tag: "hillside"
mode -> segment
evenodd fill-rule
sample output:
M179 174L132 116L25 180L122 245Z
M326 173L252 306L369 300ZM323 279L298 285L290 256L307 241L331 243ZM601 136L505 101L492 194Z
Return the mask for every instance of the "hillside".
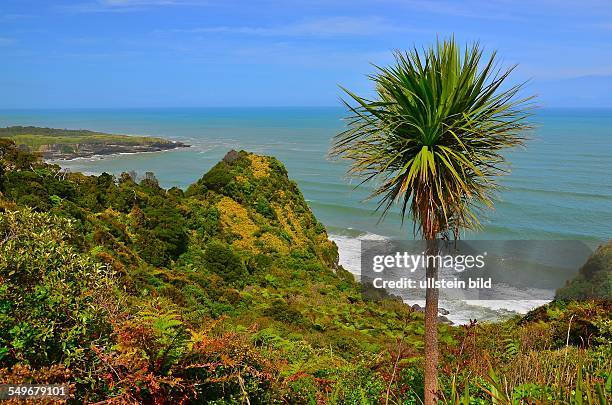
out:
M568 300L575 299L584 300L588 299L609 300L612 298L612 240L601 246L594 253L580 269L576 278L567 283L567 285L557 291L556 298L560 300Z
M280 162L274 158L234 150L186 190L161 188L152 172L139 179L126 173L116 178L108 174L93 176L64 172L15 146L11 141L0 140L0 381L71 383L74 402L203 403L421 403L423 316L396 299L363 300L361 285L339 265L337 249ZM451 402L457 392L466 392L477 403L488 403L498 380L491 379L490 368L504 376L510 397L533 397L547 395L570 399L577 384L590 384L590 393L610 380L612 336L608 303L571 303L564 306L550 305L546 321L539 315L498 324L455 327L440 325L442 395ZM573 314L580 314L581 327L572 332L572 346L568 347L562 337ZM584 382L577 377L584 371Z
M15 126L11 127L0 128L0 138L7 138L31 152L38 152L46 159L65 159L84 158L99 155L105 155L125 153L154 152L190 146L180 142L170 141L162 138L111 134L84 130L77 130L46 128L27 126Z

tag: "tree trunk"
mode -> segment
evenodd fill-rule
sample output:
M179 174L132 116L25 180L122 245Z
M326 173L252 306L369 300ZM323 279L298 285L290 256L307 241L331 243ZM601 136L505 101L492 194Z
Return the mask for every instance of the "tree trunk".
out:
M426 263L426 278L428 282L426 292L425 317L425 368L424 391L424 405L433 405L437 404L437 394L438 390L437 385L438 349L438 333L437 329L438 317L438 300L439 292L437 288L433 288L428 284L438 280L438 270L433 259L432 264ZM437 239L427 240L427 244L426 255L438 255Z

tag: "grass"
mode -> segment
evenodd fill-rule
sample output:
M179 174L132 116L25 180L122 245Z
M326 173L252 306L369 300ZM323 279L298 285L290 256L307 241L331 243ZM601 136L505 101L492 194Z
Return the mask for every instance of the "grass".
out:
M0 128L0 137L11 139L17 144L26 146L34 151L38 151L46 145L55 145L59 144L64 145L89 144L108 145L110 144L131 146L153 144L166 144L171 142L162 138L141 136L121 135L111 134L86 130L76 130L33 127L13 126L15 127Z

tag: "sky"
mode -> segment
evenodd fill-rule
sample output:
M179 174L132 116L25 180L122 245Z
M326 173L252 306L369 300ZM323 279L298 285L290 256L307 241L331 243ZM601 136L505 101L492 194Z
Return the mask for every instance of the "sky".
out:
M0 0L0 108L99 108L242 106L339 106L340 84L362 95L373 89L366 76L375 70L372 64L383 65L392 63L392 51L426 46L452 34L461 43L480 42L487 52L497 50L503 66L519 65L511 78L516 82L530 80L524 91L538 95L541 106L580 107L612 107L612 0L466 0L323 0L303 1L281 0L73 0Z

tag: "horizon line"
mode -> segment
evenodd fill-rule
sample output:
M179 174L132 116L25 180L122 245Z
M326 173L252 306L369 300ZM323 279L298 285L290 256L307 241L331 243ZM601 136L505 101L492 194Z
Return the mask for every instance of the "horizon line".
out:
M144 110L175 109L264 109L279 108L277 109L306 108L333 108L344 109L344 105L273 105L255 106L249 105L207 106L202 106L96 106L76 107L72 106L66 107L43 107L39 106L31 107L0 107L0 111L38 110L137 110L135 109ZM612 109L612 105L595 106L587 105L551 105L547 106L539 106L537 110L548 109Z

